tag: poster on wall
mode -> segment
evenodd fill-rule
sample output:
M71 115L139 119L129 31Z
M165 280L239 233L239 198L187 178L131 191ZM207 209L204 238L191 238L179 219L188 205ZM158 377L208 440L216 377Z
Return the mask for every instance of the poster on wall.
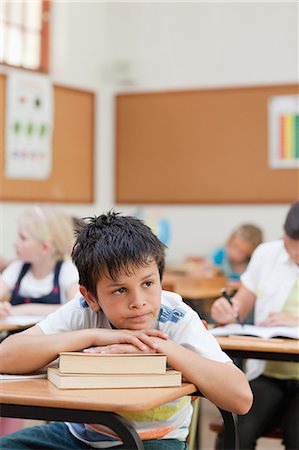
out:
M7 79L6 112L6 131L5 154L5 177L13 179L45 179L49 177L52 167L52 142L53 120L53 91L51 82L47 75L26 73L19 71L10 73Z
M288 168L299 169L299 95L286 95L284 96L275 96L270 98L268 107L269 121L269 164L272 169L286 169Z

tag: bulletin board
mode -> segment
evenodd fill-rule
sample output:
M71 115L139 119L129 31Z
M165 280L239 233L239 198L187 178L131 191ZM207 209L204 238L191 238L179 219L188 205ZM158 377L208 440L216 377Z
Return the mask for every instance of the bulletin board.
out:
M94 191L94 123L95 97L94 93L66 87L54 85L54 121L52 170L50 176L45 180L9 179L5 177L5 155L4 148L5 142L4 138L5 126L5 102L6 80L5 75L0 75L0 127L1 131L0 146L0 200L7 201L62 202L93 203Z
M298 84L194 90L119 94L116 98L115 161L115 203L135 203L139 204L156 203L184 204L217 203L290 203L297 199L299 194L299 173L297 169L274 170L270 168L268 157L268 101L272 96L298 94Z

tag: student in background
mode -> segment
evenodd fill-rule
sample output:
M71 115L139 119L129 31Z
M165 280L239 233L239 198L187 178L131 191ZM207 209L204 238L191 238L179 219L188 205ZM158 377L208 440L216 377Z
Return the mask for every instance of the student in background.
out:
M246 268L253 252L258 245L262 243L263 238L261 229L254 225L250 224L244 224L235 230L230 236L225 246L225 247L217 249L212 256L212 263L217 266L224 275L231 281L240 281L240 276Z
M168 362L174 369L182 371L184 378L195 384L210 400L221 407L244 415L252 405L252 394L244 374L234 366L213 337L205 328L196 312L184 304L180 296L170 292L162 291L161 283L165 262L165 247L145 224L138 219L130 216L122 216L111 212L91 219L83 227L76 240L72 256L80 274L81 294L29 330L8 337L0 346L0 371L13 374L33 371L56 359L60 352L87 349L91 352L126 353L156 352L166 354ZM123 447L122 443L107 428L100 425L67 424L55 422L39 427L29 428L0 439L0 447L4 450L12 448L32 450L32 445L39 449L78 449ZM191 398L187 396L160 407L156 410L138 413L133 424L143 441L145 449L160 450L164 449L181 450L186 449L185 441L192 413Z
M16 259L14 258L8 258L1 255L0 256L0 273L2 273L8 266L11 263ZM72 225L74 233L76 233L77 228L79 227L82 222L82 219L76 216L71 216ZM71 256L72 246L71 244L71 248L69 250L69 256Z
M10 296L10 303L2 302L0 313L2 317L8 314L23 315L23 314L46 315L53 311L74 297L79 288L78 281L78 273L76 268L69 259L69 255L74 239L74 234L72 220L70 216L62 211L54 208L37 206L25 211L19 219L18 236L15 245L17 259L10 263L0 276L0 299Z
M254 324L265 326L291 326L298 327L299 323L298 311L299 255L299 200L290 207L284 226L284 235L282 240L262 244L256 249L246 271L241 277L241 287L232 301L233 306L223 297L213 303L211 313L212 317L218 324L226 324L235 322L238 314L242 321L255 305ZM282 425L283 435L283 441L286 449L299 449L298 425L299 421L299 364L291 362L249 360L247 364L247 373L255 398L253 407L248 414L239 418L238 424L240 440L240 449L250 450L255 448L256 440L278 423Z

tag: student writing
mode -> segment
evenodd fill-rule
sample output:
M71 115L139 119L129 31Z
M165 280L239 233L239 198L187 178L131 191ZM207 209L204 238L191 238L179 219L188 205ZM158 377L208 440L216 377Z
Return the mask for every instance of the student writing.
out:
M182 372L185 378L196 385L201 392L214 403L222 408L244 414L252 405L252 394L245 376L220 348L216 340L206 330L197 314L183 302L179 295L161 290L161 282L165 261L165 247L143 222L133 217L111 212L86 221L76 240L72 255L80 275L80 294L35 326L21 333L9 337L0 344L0 371L8 373L18 373L34 371L55 359L60 352L88 349L99 352L112 353L158 352L166 354L168 362L173 368ZM29 428L0 439L1 450L12 448L32 450L32 441L38 449L101 448L123 448L122 443L107 429L99 425L50 423L41 427ZM182 450L186 448L185 442L192 413L190 397L183 397L155 410L141 412L128 418L136 429L144 443L145 449L163 449Z
M241 287L236 295L232 300L232 305L223 297L214 302L211 312L212 318L217 322L223 324L235 322L238 313L242 321L255 306L254 319L255 324L265 326L299 326L298 310L299 244L299 200L291 206L285 221L283 239L277 241L261 244L254 253L247 269L241 277ZM299 449L299 436L297 428L299 420L299 365L295 363L272 361L266 362L255 360L248 360L247 374L254 394L255 401L252 410L245 416L241 416L238 423L240 442L240 449L250 450L255 448L256 440L278 423L282 425L283 441L286 449Z

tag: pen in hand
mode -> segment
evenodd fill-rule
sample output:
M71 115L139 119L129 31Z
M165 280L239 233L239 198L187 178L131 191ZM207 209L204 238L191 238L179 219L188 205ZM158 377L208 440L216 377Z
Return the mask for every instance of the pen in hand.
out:
M225 288L224 288L222 289L221 290L222 296L229 302L232 307L233 305L233 304L232 300L231 300L234 294L232 295L229 294ZM243 326L244 325L239 316L238 314L236 317L237 322L241 325Z

